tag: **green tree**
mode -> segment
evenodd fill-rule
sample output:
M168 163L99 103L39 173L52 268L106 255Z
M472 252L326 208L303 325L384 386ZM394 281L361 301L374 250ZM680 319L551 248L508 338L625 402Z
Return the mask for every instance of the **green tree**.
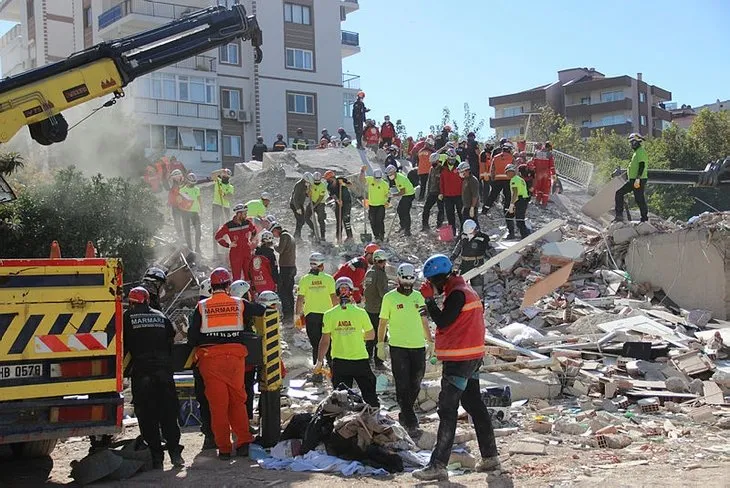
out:
M451 110L447 107L442 108L442 116L440 122L429 126L429 130L431 134L436 135L440 134L444 125L451 125L452 129L452 133L456 134L461 139L466 139L468 132L474 132L477 138L480 139L480 134L484 127L485 123L485 119L479 118L476 113L471 111L468 103L464 103L464 117L461 123L452 117Z

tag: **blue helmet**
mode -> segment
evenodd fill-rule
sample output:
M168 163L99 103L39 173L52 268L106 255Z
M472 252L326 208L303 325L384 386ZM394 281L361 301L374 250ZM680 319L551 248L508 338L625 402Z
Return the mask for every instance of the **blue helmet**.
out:
M427 279L437 275L450 273L453 269L453 265L450 259L445 254L436 254L427 259L423 266L423 275Z

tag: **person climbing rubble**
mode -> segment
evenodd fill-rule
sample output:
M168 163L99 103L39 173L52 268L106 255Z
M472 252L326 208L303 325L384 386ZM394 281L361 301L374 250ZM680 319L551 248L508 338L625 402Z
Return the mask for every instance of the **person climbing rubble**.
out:
M279 271L276 256L274 250L274 236L272 232L268 231L264 231L260 234L261 244L256 248L255 253L251 260L249 271L249 275L254 293L254 298L258 297L261 293L267 291L277 292L277 285L279 278Z
M433 341L426 316L425 301L420 292L413 289L417 275L415 267L409 263L401 263L397 270L397 288L384 295L379 315L379 326L376 330L377 336L377 356L382 362L387 358L386 345L388 345L392 371L395 383L397 401L400 408L399 421L413 439L420 437L419 423L414 407L418 397L424 375L427 356L427 342L429 351L433 351Z
M278 239L278 243L274 247L275 251L279 254L279 280L277 284L278 293L281 300L282 310L282 321L288 321L293 318L295 302L294 295L295 276L297 271L296 266L296 241L290 232L286 230L278 223L274 223L270 229L273 235Z
M356 100L352 108L353 128L355 133L357 146L358 149L363 149L362 139L363 137L363 129L366 119L366 113L370 110L366 108L363 100L365 97L365 92L360 90L357 94Z
M533 194L535 195L537 204L546 207L552 191L553 179L555 176L555 170L554 157L552 151L552 145L550 141L546 141L543 146L535 154L533 161L534 169L535 173L533 189Z
M510 203L505 212L505 218L508 231L507 240L515 239L515 223L519 231L522 239L526 238L530 232L526 224L526 217L527 209L530 197L526 182L517 172L514 165L510 164L504 169L509 179L511 199Z
M457 169L459 163L457 160L458 156L453 148L449 148L445 152L446 161L442 168L440 175L440 190L438 198L444 202L444 207L447 221L451 227L454 237L456 237L458 232L457 223L457 215L460 222L462 218L462 180Z
M336 235L337 241L341 243L343 226L347 237L345 242L350 242L353 238L353 233L351 223L351 215L352 199L349 187L351 183L345 176L337 177L333 170L327 170L324 174L324 178L327 183L329 195L334 199L335 203Z
M376 336L378 335L379 317L383 298L388 291L388 277L385 269L388 261L385 251L378 249L372 254L373 266L366 272L363 284L363 294L365 301L364 307L369 317ZM366 342L366 346L369 359L374 362L376 371L385 369L384 361L375 354L376 341L374 339Z
M235 205L233 210L234 214L233 219L222 225L215 234L215 239L221 246L229 249L229 260L234 281L243 278L250 281L248 274L250 267L250 261L253 253L252 244L257 233L255 225L251 219L247 218L247 208L245 204L240 203Z
M645 191L648 178L648 158L646 150L642 144L644 139L639 133L631 133L628 138L630 144L633 152L628 169L627 175L628 181L620 188L615 192L615 221L620 222L624 220L624 196L629 193L633 192L635 199L640 211L640 221L644 222L648 221L648 209L644 193Z
M435 152L429 156L429 160L431 168L429 172L427 183L428 190L422 213L422 232L429 232L430 228L429 224L431 211L434 205L437 205L437 211L436 228L442 227L445 216L443 199L438 197L440 197L440 176L443 167L441 163L440 154Z
M384 147L389 148L393 143L393 141L396 136L395 127L391 121L389 115L385 115L384 120L380 128L380 142L379 147Z
M363 282L366 274L369 268L373 263L373 257L375 252L381 248L376 243L369 243L364 248L364 254L351 259L341 265L333 276L335 280L341 277L348 277L353 281L354 289L352 295L353 301L358 304L362 301Z
M459 273L463 274L472 269L481 266L486 260L492 256L493 252L488 235L480 231L475 221L470 219L466 219L462 227L462 234L450 256L451 261L454 262L457 258L461 258L460 262ZM469 281L472 287L483 299L484 293L483 294L484 280L483 275L480 274Z
M193 173L189 173L186 177L186 184L179 189L180 195L185 202L182 206L183 210L182 217L183 230L188 248L200 254L201 229L200 211L202 206L201 201L201 193L200 189L197 185L197 176ZM191 238L191 225L195 234L194 249L193 246L193 242Z
M375 169L372 176L365 176L366 166L362 166L359 177L362 184L368 188L367 197L368 217L375 240L381 242L385 240L385 215L386 205L389 205L389 183L383 179L383 172L379 169Z
M224 169L213 171L212 176L214 181L211 220L213 228L218 229L222 224L230 219L231 205L231 198L234 193L234 186L229 182L232 175L231 169L223 168Z
M482 214L487 214L488 210L486 203L490 195L491 189L491 178L490 174L491 158L492 153L494 150L494 146L489 143L485 143L484 148L480 154L479 159L479 175L481 190L481 200L483 204L482 209Z
M461 193L462 205L461 222L466 222L467 219L472 219L478 225L477 215L479 208L479 181L472 173L470 163L464 161L456 168L462 181Z
M411 210L415 196L415 190L413 185L406 175L398 171L395 166L386 166L386 174L389 180L393 182L397 191L394 195L400 198L397 208L397 212L400 225L406 237L411 237Z
M485 326L483 318L484 309L479 296L462 278L453 272L453 265L449 258L441 253L430 257L423 265L423 274L426 280L421 287L420 291L424 298L429 315L436 325L435 344L435 356L443 362L441 384L438 400L439 424L436 443L427 466L412 473L413 477L422 481L446 481L448 477L447 469L456 430L459 402L472 418L482 459L475 465L478 472L494 471L501 468L489 412L481 397L479 377L479 371L483 363ZM445 295L442 308L435 302L436 293Z
M323 181L322 174L318 171L313 173L313 182L310 189L310 193L313 211L313 218L317 219L319 233L316 237L324 241L326 236L326 199L328 194L328 190L326 181Z
M301 231L305 223L310 229L314 236L314 226L312 221L311 194L311 188L314 182L314 178L311 172L305 172L300 180L294 185L290 199L290 207L294 214L296 225L294 235L297 240L301 239Z

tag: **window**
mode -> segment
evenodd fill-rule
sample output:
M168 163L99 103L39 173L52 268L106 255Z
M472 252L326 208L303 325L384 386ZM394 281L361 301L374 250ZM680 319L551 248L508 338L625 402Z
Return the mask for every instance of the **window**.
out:
M646 126L647 125L647 121L646 116L642 115L640 117L640 123L642 126Z
M196 142L194 134L192 129L186 128L179 128L179 135L181 148L190 149L194 149L196 146Z
M205 150L205 130L199 129L192 130L195 141L194 149L200 151Z
M518 126L517 128L507 128L503 129L502 133L502 137L507 138L511 138L519 136L521 134L521 130Z
M164 130L165 138L165 147L169 149L178 149L178 128L175 126L165 126L165 132Z
M287 112L294 113L312 115L314 114L314 97L310 95L287 93Z
M241 137L239 136L223 135L223 155L226 156L241 157Z
M206 130L205 139L205 147L206 151L211 152L218 152L218 131L214 130Z
M589 96L585 97L581 97L580 100L580 104L589 105L591 104L591 97Z
M639 95L639 100L641 103L645 103L646 101L646 93L644 92L640 92Z
M352 116L352 109L354 104L356 100L356 95L349 93L343 93L343 117L347 118Z
M290 69L313 70L313 52L308 50L286 48L286 68Z
M83 9L83 27L86 28L92 28L93 24L92 10L90 6Z
M241 94L240 90L232 89L221 89L221 107L224 109L241 110Z
M164 146L164 127L159 125L150 125L151 132L150 141L150 148L155 149L162 149Z
M224 46L219 47L219 59L221 63L226 64L240 65L239 54L239 45L236 43L231 43Z
M601 103L623 100L624 98L624 94L622 90L615 91L601 92Z
M513 107L508 107L504 109L503 110L503 117L508 117L515 116L519 115L523 113L523 107L521 106L515 106Z
M622 124L626 122L627 120L625 116L621 114L616 114L612 115L608 115L601 118L599 126L606 126Z
M143 77L141 82L138 86L138 92L139 96L165 100L172 100L210 104L216 104L216 81L214 78L192 77L162 73L153 73L148 77Z
M284 3L284 18L285 22L307 25L311 25L311 12L309 7L307 6L290 3Z

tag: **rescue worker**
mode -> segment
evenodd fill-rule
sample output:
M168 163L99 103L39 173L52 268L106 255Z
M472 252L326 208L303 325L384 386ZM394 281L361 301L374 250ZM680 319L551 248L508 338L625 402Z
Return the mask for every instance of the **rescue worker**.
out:
M352 147L351 144L351 139L347 138L345 138L341 140L341 143L342 147Z
M483 307L479 297L463 278L453 273L453 264L446 255L436 254L424 263L423 274L426 279L420 290L432 321L436 324L435 343L435 356L443 362L441 384L438 405L439 424L436 441L428 466L412 473L415 478L422 481L444 481L448 479L446 468L450 457L457 423L459 402L472 419L482 459L475 465L478 473L500 469L499 459L489 412L481 397L479 378L479 370L483 363L485 326L483 318ZM443 293L445 297L441 309L434 299L436 293Z
M308 142L306 138L303 133L303 128L297 128L296 133L296 137L293 139L292 144L293 149L298 150L304 150L308 149Z
M457 169L458 165L456 151L452 148L448 148L445 153L446 161L442 168L440 175L440 184L439 199L443 201L447 220L455 237L457 236L457 225L456 218L462 219L462 180Z
M159 193L161 190L161 179L157 169L152 165L148 165L143 176L143 179L153 193Z
M349 388L353 388L353 381L357 382L363 400L371 406L376 407L380 406L376 391L376 380L369 363L365 342L374 339L374 332L372 326L365 310L352 303L352 293L354 286L349 278L343 277L338 279L335 285L336 293L336 304L325 312L323 319L322 337L319 346L314 371L321 371L323 364L324 358L331 346L331 363L332 383L335 388L342 383Z
M415 144L414 140L412 136L408 136L404 142L401 148L402 153L403 157L408 158L410 158L412 150L413 150Z
M394 195L401 197L397 209L400 225L406 237L411 237L411 217L410 213L415 195L415 190L413 185L406 175L400 172L399 173L393 165L386 167L386 173L389 179L394 182L394 185L398 192Z
M505 168L513 163L514 159L511 153L511 145L506 142L500 146L499 151L495 149L496 154L493 153L490 164L490 176L491 188L489 196L484 205L487 211L493 206L499 196L500 192L503 194L503 203L506 207L511 200L510 187L510 179L506 173Z
M425 372L426 354L426 342L432 352L433 341L426 316L425 301L420 292L413 289L417 275L415 267L409 263L401 263L397 270L397 288L387 293L383 298L379 315L380 323L377 332L377 356L384 361L386 357L386 334L390 335L388 343L391 362L391 367L395 383L397 401L400 408L399 422L413 439L419 436L419 422L414 410L414 405L418 397Z
M388 277L385 270L387 263L387 256L385 251L379 249L374 252L372 257L373 265L366 273L363 282L363 295L365 299L364 308L368 315L376 337L378 336L379 318L383 298L388 291ZM369 359L374 361L376 369L381 370L385 368L384 360L375 355L375 348L376 342L374 339L366 342L366 346Z
M358 256L349 260L341 265L333 276L335 280L341 277L349 277L353 282L354 287L352 297L355 303L359 304L362 300L362 295L364 279L369 266L373 264L373 257L375 252L381 248L376 243L369 243L364 248L364 252L363 256Z
M440 190L440 175L442 170L442 166L439 153L434 152L429 156L429 160L431 167L428 178L427 184L428 190L426 200L424 204L422 215L422 231L426 232L430 231L429 222L431 209L435 203L437 206L437 215L436 228L442 227L445 216L443 199L438 197L441 195Z
M350 139L349 135L346 132L344 128L340 127L337 131L339 138L340 142L343 143L345 139Z
M394 167L399 172L402 168L402 167L397 158L398 149L395 145L385 147L387 153L386 157L384 161L384 168L387 172L388 167ZM394 186L391 182L390 187Z
M205 396L205 385L197 362L193 362L192 368L194 383L195 398L199 405L201 432L204 436L202 450L215 449L216 447L215 441L211 427L210 414L210 408L207 400ZM199 291L199 302L213 295L209 277L200 284ZM192 323L194 311L192 311L188 319L188 323Z
M248 274L250 267L250 261L253 253L252 244L257 233L256 228L252 220L247 217L247 208L245 204L240 203L235 205L233 210L234 214L233 219L222 225L215 234L215 239L221 246L229 249L229 260L233 277L234 280L243 279L250 281Z
M648 221L648 209L644 193L648 178L648 158L647 153L642 144L644 139L639 133L631 133L628 138L633 152L627 172L628 181L620 188L615 192L615 221L621 222L624 218L623 214L624 206L624 195L633 192L635 200L640 210L640 219L642 223Z
M300 180L294 185L290 199L290 207L294 214L296 221L295 233L294 234L295 239L301 239L301 230L305 223L314 235L314 228L311 216L312 212L311 205L311 187L314 182L314 178L311 172L305 172Z
M467 219L471 219L478 224L477 217L479 202L479 182L475 176L471 173L471 166L469 162L463 161L457 168L459 175L462 180L461 196L462 202L462 206L461 223L465 222Z
M429 174L431 169L430 156L433 150L432 140L427 139L425 144L418 152L416 158L417 171L420 187L418 200L423 201L427 192L428 187L427 183L428 183Z
M529 201L529 194L525 180L517 174L515 166L511 164L505 168L506 173L509 178L511 196L511 200L505 214L506 224L508 231L507 240L515 239L515 222L520 232L521 239L526 238L530 233L526 224L526 214Z
M350 242L353 238L353 233L351 225L351 213L352 199L349 187L351 183L345 176L337 177L333 171L329 170L324 173L324 178L327 182L329 195L335 200L336 236L338 242L341 242L343 226L347 237L345 242Z
M366 124L363 135L365 139L365 143L367 147L377 153L380 137L380 133L378 128L375 124L375 122L371 119L366 120Z
M212 175L214 180L212 211L212 224L213 228L218 229L222 224L230 219L231 205L231 197L234 193L234 186L229 182L232 174L230 169L224 168L220 170L214 171Z
M273 248L274 244L274 236L272 232L268 231L263 231L260 236L261 238L261 244L256 248L254 257L252 257L249 272L250 280L256 297L264 291L270 291L277 292L277 286L279 275L276 256Z
M185 186L181 187L179 191L181 196L185 202L184 206L186 209L183 213L183 229L187 245L189 249L193 249L190 226L192 226L195 234L195 245L194 249L196 253L200 254L201 228L200 212L201 208L201 194L200 189L197 185L197 176L193 173L187 173Z
M434 149L438 151L439 150L444 147L449 140L449 135L452 130L449 125L445 125L442 130L440 134L435 138L434 145Z
M285 143L283 134L277 134L277 139L272 145L272 152L282 152L288 147L286 141Z
M466 161L470 164L471 174L475 177L479 175L479 146L476 140L476 134L473 132L469 132L467 135L466 146Z
M488 235L480 231L475 221L468 218L463 224L461 237L453 251L450 258L453 263L459 256L461 259L459 270L461 275L474 268L481 266L492 254L492 249L489 243L490 240ZM471 287L483 298L484 275L478 275L470 280Z
M298 328L305 328L312 350L312 357L313 363L317 364L319 346L322 335L323 319L324 313L339 302L335 293L335 279L324 271L325 258L321 253L315 252L310 255L309 261L310 267L309 272L300 278L297 291L296 309L295 311L297 319L296 324ZM320 382L321 378L316 371L313 378L313 382Z
M380 130L380 136L381 138L380 147L390 147L393 143L393 141L396 136L395 127L391 121L389 115L385 115L384 121L381 125Z
M179 240L184 239L183 226L183 209L181 208L182 198L180 194L180 190L183 184L184 179L184 175L179 169L171 170L170 177L170 187L168 194L167 204L170 208L173 222Z
M247 217L252 218L259 219L263 219L267 216L268 208L270 204L272 196L269 192L263 191L260 196L260 199L252 200L247 201L245 204L247 208Z
M211 426L218 451L218 459L229 460L235 446L236 456L248 456L250 443L254 440L249 429L244 380L245 359L248 354L247 347L243 344L245 321L252 316L263 316L265 307L229 295L229 289L233 280L230 272L224 268L216 268L210 275L212 296L199 302L194 312L188 335L188 343L194 347L194 352L205 386L205 395L208 401L211 413ZM231 445L231 431L235 436L237 445Z
M383 179L383 172L379 169L375 169L372 176L365 176L366 166L362 166L359 177L362 184L367 186L367 195L368 217L371 227L374 239L382 242L385 238L385 215L386 205L389 205L389 183Z
M290 232L284 229L281 224L276 223L271 226L271 233L278 239L278 243L274 247L275 251L279 254L279 280L277 284L277 288L282 304L282 320L291 320L293 316L295 304L293 290L294 290L296 271L296 241Z
M482 214L486 214L488 210L486 203L489 197L491 188L490 179L491 154L494 149L493 144L485 143L484 148L479 157L479 175L481 190L481 200L483 204L482 209Z
M467 161L466 146L466 140L463 139L459 140L458 145L455 149L457 154L458 155L461 162L465 162Z
M166 441L166 445L172 464L179 467L185 465L181 453L184 447L179 444L181 433L177 422L180 407L173 377L172 348L175 332L171 321L160 311L149 306L149 292L143 287L136 287L129 291L128 300L130 307L123 315L124 343L125 354L131 354L131 377L133 402L135 414L139 421L140 433L150 449L154 469L163 469L164 453L160 437L161 430Z
M149 294L149 301L150 307L157 310L161 310L160 298L165 294L164 286L166 282L166 272L157 266L151 266L146 270L142 280L141 286L147 290Z
M264 142L264 138L261 136L257 136L256 141L252 149L252 160L259 161L263 161L263 154L268 151L268 147Z
M325 139L328 143L332 141L332 136L329 134L328 129L325 128L321 130L320 140L323 139Z
M357 94L357 98L352 108L353 127L354 129L358 150L363 148L362 140L363 136L363 128L366 118L366 113L370 110L365 107L363 100L366 92L360 91Z
M534 179L533 194L535 195L537 204L546 207L552 190L552 179L555 175L555 170L554 157L552 151L552 145L550 141L546 141L543 147L537 151L532 161L535 174Z
M324 241L326 234L326 201L328 193L327 183L323 180L320 172L313 172L313 182L310 190L310 194L313 210L313 217L317 219L319 233L316 237Z
M252 435L255 434L255 430L251 425L251 421L253 420L255 392L254 386L256 382L257 368L255 365L246 363L244 369L244 388L246 395L246 410L249 421L249 431ZM250 306L252 305L246 302L251 302L250 291L250 287L249 283L243 280L237 280L231 283L229 294L233 297L239 298L244 301L244 305ZM244 320L244 331L250 333L255 333L254 328L254 322L253 317L249 317Z

